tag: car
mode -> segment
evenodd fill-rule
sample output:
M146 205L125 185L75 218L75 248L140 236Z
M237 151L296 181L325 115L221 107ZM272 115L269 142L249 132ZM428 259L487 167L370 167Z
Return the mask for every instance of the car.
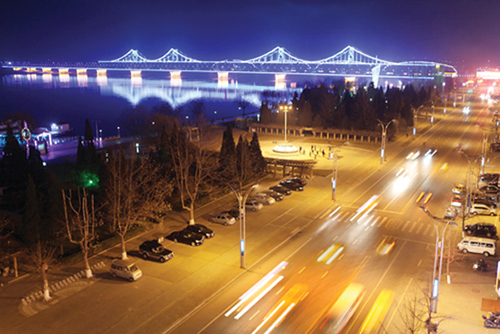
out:
M269 188L269 189L273 191L284 195L287 196L292 194L292 192L291 190L280 185L276 185Z
M318 257L317 262L324 262L328 264L332 263L335 259L340 258L345 250L345 245L341 243L335 243L329 247L326 251L322 252L320 256Z
M206 239L213 238L214 236L214 231L201 224L192 224L194 225L189 225L184 229L198 234L199 234L203 235Z
M234 225L236 221L234 217L228 214L220 214L218 215L213 216L210 218L210 222L225 225L223 226Z
M493 185L489 185L478 188L480 189L478 190L487 194L492 194L497 195L500 190L499 189L499 188Z
M273 197L271 197L265 194L257 193L250 198L256 201L265 205L271 205L275 203L276 202Z
M484 204L476 203L474 203L470 208L470 213L472 213L474 215L486 215L495 216L497 215L496 211L497 210L493 208Z
M262 203L258 203L257 201L253 200L247 200L249 201L245 202L245 208L246 210L257 211L261 209L262 209L263 205Z
M479 236L493 237L497 235L497 233L496 226L493 224L487 223L481 222L483 223L478 223L470 225L466 225L464 229L464 230L468 235Z
M266 191L262 191L261 193L274 198L276 202L277 201L282 201L284 199L285 195L271 190L264 190Z
M474 201L474 203L484 204L491 207L495 209L497 209L497 205L496 202L493 201L488 199L479 198L475 198Z
M307 185L307 181L303 179L295 177L291 178L286 179L286 181L293 182L303 186L306 186Z
M162 263L163 263L173 258L174 253L172 251L165 248L163 246L158 240L150 240L142 243L139 247L139 252L144 259L152 259L157 260Z
M205 238L202 234L194 233L188 230L182 230L180 231L175 231L168 235L166 238L173 241L177 243L177 242L187 244L193 246L198 246L203 244Z
M425 153L424 156L425 157L432 157L437 153L437 149L433 148L428 149Z
M470 195L474 198L472 199L478 199L487 200L496 203L497 201L497 200L496 196L487 195L483 193L473 193Z
M396 238L391 236L387 236L382 239L382 240L379 245L378 245L376 250L377 254L382 255L387 255L392 251L395 246L396 242Z
M479 178L479 183L484 184L490 184L497 185L499 181L499 174L495 173L485 173L487 174L482 174Z
M459 210L455 207L449 207L445 213L444 218L447 219L454 219L458 216L459 212Z
M291 190L298 191L302 191L304 190L304 186L298 184L292 181L286 181L286 180L280 182L280 185Z
M406 159L409 160L416 160L420 155L420 151L416 151L415 153L413 152L409 152L411 153L407 155Z
M462 198L458 195L454 195L452 198L451 202L451 206L456 207L461 207L462 205Z
M456 185L452 190L452 193L457 194L461 194L466 192L466 186L462 184L460 184Z
M232 217L236 220L240 220L240 213L238 209L229 209L231 210L224 211L219 214L222 215L228 215Z

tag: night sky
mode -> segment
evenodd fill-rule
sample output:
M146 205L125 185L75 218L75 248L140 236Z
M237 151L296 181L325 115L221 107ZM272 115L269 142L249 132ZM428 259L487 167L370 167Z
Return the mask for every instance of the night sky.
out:
M487 66L500 67L500 1L496 0L398 0L355 0L351 1L323 0L253 0L249 1L193 0L134 1L130 0L63 0L59 1L3 0L0 13L0 60L35 61L90 61L115 59L126 53L129 49L138 49L146 58L153 59L160 57L171 48L176 48L193 58L201 60L248 59L256 57L278 46L284 47L297 57L308 60L316 60L326 58L351 45L370 55L391 61L420 60L436 61L455 65L459 71Z

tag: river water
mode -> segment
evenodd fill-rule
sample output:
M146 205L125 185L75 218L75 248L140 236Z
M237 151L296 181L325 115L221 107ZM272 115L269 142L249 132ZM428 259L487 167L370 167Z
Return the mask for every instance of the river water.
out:
M69 123L77 135L84 133L85 118L91 121L93 130L96 125L102 137L117 136L120 118L125 111L141 105L151 111L154 106L168 103L174 108L184 106L195 100L204 101L206 118L212 120L240 115L243 111L238 108L237 101L243 100L249 103L245 114L253 113L259 110L264 92L269 91L280 101L290 100L296 91L300 94L305 78L276 80L274 75L241 75L218 80L217 74L182 74L182 78L170 80L168 73L143 73L139 76L123 75L92 75L45 73L31 73L7 74L0 76L0 119L13 112L29 112L36 121L38 127L50 128L51 123ZM315 78L311 77L307 82L314 82ZM123 126L121 136L125 135Z

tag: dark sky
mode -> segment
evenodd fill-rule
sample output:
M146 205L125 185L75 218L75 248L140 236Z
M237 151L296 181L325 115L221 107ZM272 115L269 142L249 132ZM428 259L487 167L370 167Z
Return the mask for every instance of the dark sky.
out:
M110 0L2 0L0 8L0 60L53 61L90 61L115 59L126 53L129 49L137 49L146 57L152 59L160 57L171 48L177 48L189 56L200 60L247 59L254 58L278 46L284 47L297 57L309 60L323 59L336 53L346 46L351 45L370 55L391 61L424 60L452 63L460 70L465 68L474 69L479 66L500 66L500 0L351 0L253 0L245 1L201 0L164 0L160 1Z

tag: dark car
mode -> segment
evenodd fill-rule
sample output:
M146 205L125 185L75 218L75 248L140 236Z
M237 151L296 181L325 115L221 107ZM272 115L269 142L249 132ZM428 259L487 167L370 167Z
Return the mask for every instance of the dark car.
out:
M480 236L493 237L497 235L497 231L495 225L487 223L475 223L477 224L470 225L466 225L464 229L467 234L469 235Z
M486 186L482 186L484 187L479 188L479 190L487 194L490 194L497 195L499 191L499 188L493 185L488 185Z
M291 178L286 179L286 181L293 182L303 186L306 186L307 185L307 181L303 179L295 177Z
M214 237L214 231L201 224L195 224L193 225L189 225L184 229L198 234L199 234L203 235L206 239Z
M495 209L497 208L497 205L495 201L483 198L475 198L474 201L474 203L484 204L491 207Z
M280 185L291 190L298 191L302 191L304 190L304 186L298 184L292 181L286 181L286 180L280 182Z
M236 219L234 220L239 220L240 218L240 213L238 209L229 209L231 210L224 211L219 214L222 215L228 215L234 218Z
M261 192L262 193L275 199L275 201L282 201L284 198L284 194L279 193L271 190L266 190Z
M139 248L139 252L144 259L148 259L149 258L157 260L162 263L168 261L173 257L174 253L171 251L163 247L163 245L156 240L149 240L151 241L146 241L141 244Z
M281 194L285 195L287 196L292 194L292 192L291 190L280 185L275 185L277 186L270 187L269 189Z
M169 235L166 238L175 242L177 242L187 244L193 246L198 246L202 244L203 244L205 238L203 235L189 231L190 230L184 230L180 231L177 231L173 232Z

